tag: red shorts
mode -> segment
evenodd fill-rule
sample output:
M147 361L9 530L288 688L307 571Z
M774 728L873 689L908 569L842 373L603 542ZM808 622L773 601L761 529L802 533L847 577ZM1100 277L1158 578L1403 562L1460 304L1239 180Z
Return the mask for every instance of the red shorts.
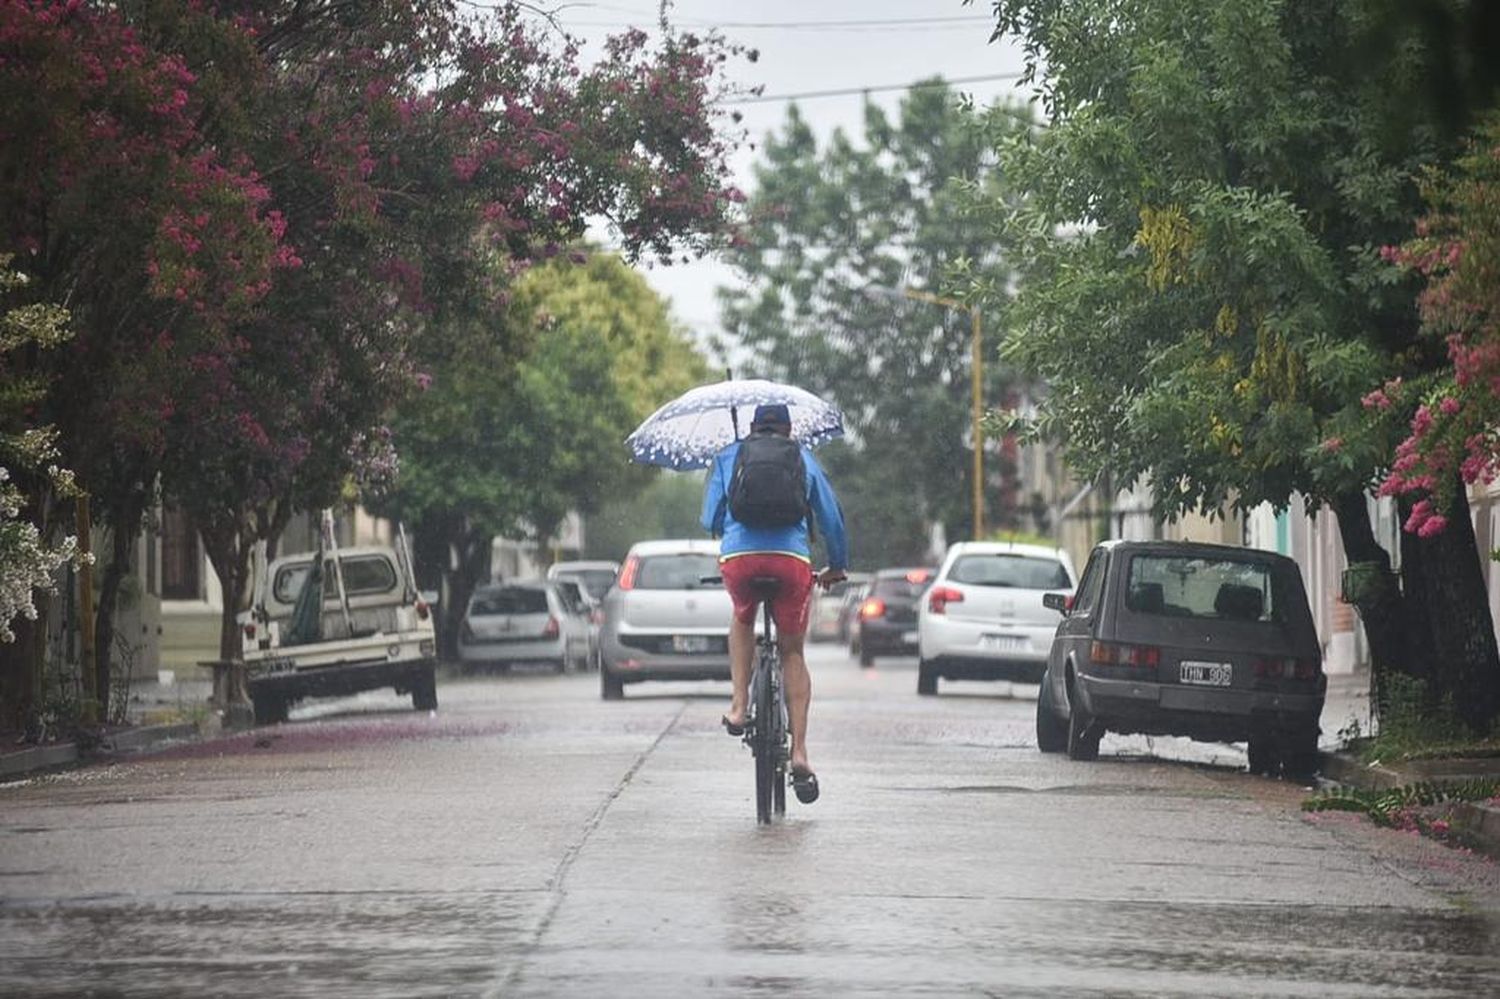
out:
M804 634L807 628L813 576L810 564L796 556L774 553L752 553L732 556L720 562L720 572L733 603L735 619L747 625L754 622L758 604L751 591L750 580L758 576L773 576L781 580L781 586L771 605L772 616L780 635L799 636Z

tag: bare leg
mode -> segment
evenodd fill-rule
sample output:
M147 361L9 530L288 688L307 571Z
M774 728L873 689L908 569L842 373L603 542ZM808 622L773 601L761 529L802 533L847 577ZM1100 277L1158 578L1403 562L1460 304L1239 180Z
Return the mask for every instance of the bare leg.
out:
M755 643L754 623L746 624L732 617L728 637L731 670L732 704L726 716L732 724L743 724L747 713L748 693Z
M794 771L811 770L806 747L806 738L811 692L811 681L804 654L804 635L791 637L780 636L778 640L781 656L792 742L790 764Z

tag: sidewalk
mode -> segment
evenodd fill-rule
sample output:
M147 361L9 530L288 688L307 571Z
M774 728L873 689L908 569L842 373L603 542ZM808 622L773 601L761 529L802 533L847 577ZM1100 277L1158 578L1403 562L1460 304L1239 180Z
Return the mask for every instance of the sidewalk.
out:
M0 780L8 780L72 765L84 761L146 751L171 743L194 739L219 728L219 721L208 705L212 685L210 680L192 680L163 684L155 680L132 681L125 726L101 729L99 739L82 742L71 740L20 747L12 745L0 746Z
M1358 790L1381 791L1422 783L1458 783L1478 779L1500 779L1500 757L1471 757L1364 764L1354 754L1338 751L1344 740L1340 733L1352 720L1358 722L1360 735L1370 733L1368 671L1363 671L1350 675L1330 676L1322 721L1322 776L1328 781ZM1489 856L1500 858L1500 798L1484 802L1450 802L1424 807L1447 814L1445 819L1467 844Z

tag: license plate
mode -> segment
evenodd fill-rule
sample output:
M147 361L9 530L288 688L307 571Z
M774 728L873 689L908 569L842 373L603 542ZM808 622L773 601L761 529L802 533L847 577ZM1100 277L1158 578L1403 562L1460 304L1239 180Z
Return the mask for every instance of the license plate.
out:
M249 672L259 675L272 675L291 672L295 670L295 660L290 657L276 657L260 660Z
M712 640L707 636L687 636L679 635L673 637L673 651L679 653L706 653L712 648Z
M903 643L911 644L917 642L919 637L918 632L913 630L904 632L903 631L902 638Z
M1214 686L1230 686L1232 678L1232 664L1194 661L1182 661L1180 665L1180 682L1187 684Z
M1023 636L995 634L985 634L980 637L979 646L982 650L1001 652L1015 652L1026 651L1029 647L1029 640Z

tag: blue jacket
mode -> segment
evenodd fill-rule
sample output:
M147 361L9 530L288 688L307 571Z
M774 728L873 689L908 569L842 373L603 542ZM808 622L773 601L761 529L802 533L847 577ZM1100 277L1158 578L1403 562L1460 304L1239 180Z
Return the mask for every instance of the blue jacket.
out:
M728 508L727 491L740 444L737 440L720 451L709 468L700 521L704 530L721 537L720 557L751 553L786 553L811 561L811 552L807 520L788 527L757 528L744 525L735 520ZM829 568L843 570L848 568L848 549L842 513L832 487L820 466L807 448L803 446L802 455L809 492L809 506L823 537L829 557Z

